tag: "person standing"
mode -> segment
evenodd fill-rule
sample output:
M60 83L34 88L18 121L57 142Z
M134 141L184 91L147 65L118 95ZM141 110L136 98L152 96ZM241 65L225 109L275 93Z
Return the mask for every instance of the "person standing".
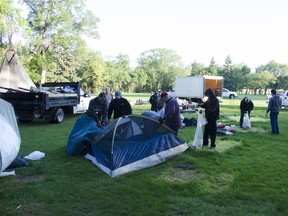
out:
M113 95L110 90L110 87L107 86L105 90L106 97L105 104L105 111L106 113L105 124L108 124L108 111L109 105L111 102L113 98Z
M164 104L164 103L161 97L161 90L159 90L157 96L157 110L159 111L163 108Z
M281 97L280 96L276 94L276 90L274 89L272 89L271 92L272 96L269 100L268 107L266 111L266 117L270 111L270 122L272 130L272 134L279 134L278 116L281 109L282 101Z
M179 130L181 126L181 121L179 104L178 103L174 98L169 96L167 92L165 92L165 91L161 93L161 98L164 102L165 104L165 110L164 117L159 119L159 121L161 124L163 123L175 131L176 135L177 135Z
M110 123L110 120L113 113L113 119L116 119L122 116L128 115L132 114L132 108L130 104L127 99L123 98L121 94L121 91L117 90L115 92L115 97L111 102L108 109L108 120Z
M106 95L104 92L101 92L97 97L91 100L90 100L88 109L85 114L94 119L97 124L98 127L100 127L103 125L105 125L106 111L105 103Z
M211 142L210 148L215 148L216 146L216 140L217 124L216 122L219 118L219 101L212 90L210 88L206 90L204 94L209 98L201 105L199 106L205 109L205 117L207 121L207 123L204 128L203 142L203 146L208 146L209 141L209 137Z
M153 111L157 112L158 111L157 102L157 92L154 92L153 96L152 94L151 96L149 100L149 101L151 105L151 111Z
M241 100L240 105L240 128L244 127L243 126L243 123L244 115L247 111L249 118L250 120L250 114L254 107L254 105L251 99L247 97L245 97Z

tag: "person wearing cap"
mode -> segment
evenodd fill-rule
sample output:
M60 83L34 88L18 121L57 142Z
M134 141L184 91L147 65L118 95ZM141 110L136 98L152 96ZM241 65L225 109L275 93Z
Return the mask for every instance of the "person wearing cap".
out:
M111 102L109 105L108 112L108 121L109 123L112 115L113 113L113 119L116 119L123 116L132 114L132 108L130 104L127 99L123 98L121 94L121 91L117 90L115 92L115 97Z
M106 94L103 92L101 92L97 97L91 100L90 100L88 109L85 114L94 119L98 127L100 127L103 125L105 125L106 111L105 102L106 98Z
M240 128L244 127L243 126L243 123L244 115L247 111L248 112L249 120L250 118L250 114L254 107L254 105L251 99L247 97L245 97L241 100L240 105Z
M163 123L175 131L176 135L177 135L179 130L181 126L181 123L180 110L178 102L172 97L170 97L168 93L164 91L161 94L161 98L164 102L166 104L165 106L165 110L164 117L159 119L159 121L161 124Z
M205 117L207 121L207 123L204 128L203 142L203 146L208 146L209 141L209 137L211 142L210 148L215 148L216 146L216 139L217 125L217 121L219 118L219 101L215 95L212 89L210 89L210 88L206 90L204 94L209 98L202 104L199 106L205 109Z

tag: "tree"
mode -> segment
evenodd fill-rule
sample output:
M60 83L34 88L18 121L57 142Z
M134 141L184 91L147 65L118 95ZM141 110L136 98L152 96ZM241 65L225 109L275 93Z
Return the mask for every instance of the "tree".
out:
M91 11L87 10L83 0L64 0L60 1L50 0L23 0L23 2L28 8L28 22L33 34L29 47L31 52L35 54L31 64L37 67L42 74L41 83L45 82L46 72L47 70L47 77L50 80L72 80L79 79L76 73L77 69L85 56L82 54L85 47L84 39L80 36L86 35L90 37L97 38L97 26L98 18L93 15ZM63 76L60 78L56 77L58 76Z
M87 59L83 65L78 71L78 75L82 78L81 81L81 85L84 91L87 92L97 93L103 91L104 87L107 85L108 79L107 66L102 57L100 53L91 51L88 53L88 57Z
M207 75L207 72L204 64L200 63L197 63L195 60L191 65L191 76L200 76Z
M265 89L265 93L263 94L266 94L267 88L271 82L273 83L276 79L271 72L267 71L263 71L256 73L252 73L248 75L248 88L252 89L254 90L254 94L256 94L258 89Z
M233 67L232 60L230 56L231 55L228 55L223 66L222 70L220 71L220 75L224 77L224 81L225 85L226 88L234 90L235 84Z
M209 65L206 69L207 73L207 75L216 76L218 75L218 73L220 70L219 66L216 64L214 58L212 58Z
M234 65L234 70L233 68L234 74L233 80L234 78L234 85L233 89L240 90L244 88L247 88L248 84L247 85L248 81L247 74L248 76L251 72L251 70L247 65L241 64L238 64Z
M3 53L6 52L7 48L8 45L12 45L12 35L17 34L21 35L24 31L25 24L25 20L21 17L21 13L19 8L14 7L14 2L10 0L1 0L0 3L0 42L1 54L5 54Z
M181 57L178 56L175 51L171 50L163 49L153 49L145 51L141 54L138 60L138 67L145 71L145 72L149 78L149 81L146 86L146 91L153 92L159 89L165 90L169 90L174 86L175 78L180 75L186 74L186 68L183 67L182 61Z
M277 89L278 88L282 88L286 89L288 85L288 79L287 81L288 75L288 65L282 64L280 64L274 61L271 61L265 65L262 65L256 68L256 73L258 73L264 71L268 71L273 74L276 79L275 80L274 78L272 83L271 81L268 87Z
M127 91L129 90L129 86L131 83L131 70L129 66L130 62L128 55L120 54L113 60L112 61L106 62L107 66L107 71L106 71L109 75L109 85L115 90L117 89L123 91Z

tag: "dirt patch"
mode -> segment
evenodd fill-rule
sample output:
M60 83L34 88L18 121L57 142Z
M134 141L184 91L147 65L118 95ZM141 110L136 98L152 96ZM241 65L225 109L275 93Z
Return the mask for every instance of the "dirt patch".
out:
M45 178L44 175L38 175L36 176L17 176L17 181L20 182L24 182L37 181L41 181Z
M192 164L178 163L180 164L177 164L171 165L175 168L185 170L192 170L196 168L196 166Z
M178 163L180 164L176 164L172 165L172 168L166 173L165 173L164 177L167 181L176 182L187 182L193 180L199 179L204 175L199 173L196 170L196 166L192 164L184 163Z

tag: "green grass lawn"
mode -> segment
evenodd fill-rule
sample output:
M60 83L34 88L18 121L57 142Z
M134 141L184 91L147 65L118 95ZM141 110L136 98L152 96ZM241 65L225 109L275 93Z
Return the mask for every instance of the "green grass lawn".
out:
M42 120L38 120L28 124L19 124L22 141L19 157L24 156L37 150L45 153L45 158L38 161L30 161L29 166L16 169L16 176L12 176L0 178L0 215L92 215L210 215L288 215L288 135L286 131L288 119L288 110L282 110L279 116L280 135L272 135L268 117L264 116L266 108L265 96L251 96L256 108L251 112L251 121L252 129L247 131L239 129L239 104L244 95L240 95L237 100L224 99L220 106L220 122L229 125L236 125L234 135L217 135L216 150L204 149L189 149L180 155L154 167L134 172L115 178L109 176L81 156L71 157L66 156L65 151L69 133L79 115L73 116L66 116L64 122L60 124L50 124ZM195 127L187 127L179 130L179 135L189 143L193 141ZM148 99L151 94L123 94L129 100ZM144 105L133 105L133 114L140 114L144 111L149 110L150 104ZM198 115L185 113L183 117L192 118ZM189 165L190 169L182 169L182 164Z

